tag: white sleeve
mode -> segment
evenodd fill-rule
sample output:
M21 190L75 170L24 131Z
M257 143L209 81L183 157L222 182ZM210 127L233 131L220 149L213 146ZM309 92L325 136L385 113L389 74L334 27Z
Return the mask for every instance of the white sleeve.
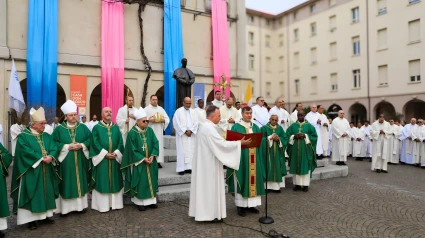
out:
M113 152L117 155L116 158L117 162L121 164L123 155L122 154L118 149Z
M34 168L34 169L38 167L38 165L42 162L43 158L39 159L36 163L33 164L32 168Z
M62 162L66 157L69 151L69 144L65 144L60 152L58 159L60 163L61 162L62 164Z
M92 158L93 165L96 166L105 158L106 154L108 154L108 151L104 150L106 149L101 149L103 150L97 155Z

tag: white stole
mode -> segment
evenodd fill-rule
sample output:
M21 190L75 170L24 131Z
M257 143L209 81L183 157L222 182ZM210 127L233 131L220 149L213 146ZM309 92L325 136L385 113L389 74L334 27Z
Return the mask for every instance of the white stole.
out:
M184 134L183 136L182 134L182 143L184 154L185 164L187 164L190 162L190 158L193 157L194 152L194 148L193 147L190 154L190 151L189 144L192 143L193 139L192 137L189 137ZM179 115L181 124L187 127L186 109L184 107L183 110L180 110L180 114ZM188 109L190 114L190 122L193 123L194 121L194 111L190 109Z

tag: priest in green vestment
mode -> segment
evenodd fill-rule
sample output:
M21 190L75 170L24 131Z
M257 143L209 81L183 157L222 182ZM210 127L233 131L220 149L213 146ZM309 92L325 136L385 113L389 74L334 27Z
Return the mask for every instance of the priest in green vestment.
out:
M77 106L73 101L69 100L61 106L61 108L66 120L56 127L52 135L54 141L56 142L57 146L59 166L59 174L62 179L61 183L59 187L60 195L56 202L56 209L55 213L59 213L63 216L73 211L83 212L84 209L88 207L87 198L87 194L89 191L88 185L89 181L87 175L90 167L89 152L90 138L91 134L87 126L78 122Z
M284 177L287 173L285 159L285 150L287 141L286 134L282 127L277 124L279 120L278 115L272 114L269 123L262 127L261 130L263 134L263 157L268 161L264 161L264 166L267 170L267 189L274 192L279 193L281 192L280 188L285 187L285 181Z
M298 111L297 116L298 120L289 127L286 132L288 139L287 152L289 156L288 163L290 167L290 172L293 176L294 190L297 191L301 190L301 186L303 186L303 191L307 193L310 183L310 179L314 170L317 166L316 152L315 151L318 136L314 127L305 119L305 115L303 111Z
M92 161L92 175L90 183L90 187L92 190L92 208L100 212L108 212L111 208L114 210L123 208L123 178L120 166L122 159L122 154L124 150L122 136L118 126L112 122L112 109L108 107L102 108L102 121L101 121L93 127L90 144L89 155Z
M0 143L0 171L3 173L0 175L0 237L4 237L5 235L1 230L6 230L7 228L7 217L10 216L8 201L7 191L6 178L8 175L8 169L12 161L12 156L8 150Z
M31 126L23 131L18 137L15 153L12 179L11 190L11 196L14 201L13 206L13 212L17 214L17 225L29 223L29 229L37 229L37 220L44 220L48 223L53 223L54 221L48 218L53 216L53 213L56 208L55 200L59 195L59 188L60 178L58 174L57 167L58 163L57 159L57 146L49 134L43 132L46 124L44 110L41 106L37 111L32 107L30 111L31 121Z
M228 191L234 196L238 214L243 217L246 216L245 210L258 214L259 210L254 207L261 205L261 196L265 194L265 169L264 165L265 159L262 152L262 148L261 146L257 148L251 148L241 149L240 165L238 170L227 168L226 182L228 185ZM259 127L255 124L251 122L252 116L252 108L247 106L242 109L242 120L234 125L231 130L242 134L261 133Z
M130 197L132 202L137 205L139 211L145 211L146 207L157 208L157 199L156 199L158 188L158 167L157 158L159 154L159 142L152 128L148 127L149 121L143 108L141 108L135 112L136 123L128 133L122 161L121 168L125 176L125 194Z

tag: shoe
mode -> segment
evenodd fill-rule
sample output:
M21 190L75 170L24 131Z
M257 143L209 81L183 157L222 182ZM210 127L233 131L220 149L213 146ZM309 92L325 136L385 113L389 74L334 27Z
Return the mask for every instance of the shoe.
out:
M249 211L255 214L259 214L260 213L259 210L254 207L251 207L247 209Z
M35 221L32 221L34 222L30 222L28 225L28 227L30 230L34 230L37 229L37 225Z
M222 223L223 221L223 219L219 219L215 218L215 219L211 221L214 223Z
M138 206L138 210L141 211L146 211L146 207L144 206Z
M381 173L381 170L380 169L376 169L377 174L378 173Z
M0 233L0 238L4 238L5 236L5 232L4 234L1 230Z
M241 207L237 207L237 212L239 216L244 217L246 216L245 209Z
M83 211L78 211L79 214L84 214L88 211L85 209L81 210Z
M337 160L336 165L340 165L340 162L338 161Z
M382 173L388 173L388 171L386 170L381 170Z
M184 172L178 172L179 175L184 175L186 173Z
M300 191L301 190L301 186L297 185L294 185L296 186L292 189L295 191Z
M421 166L422 169L425 169L425 166Z
M361 157L359 159L360 161L364 161L362 160L365 158Z
M61 219L62 218L67 217L68 214L60 214Z
M415 164L415 167L420 167L420 164Z
M303 188L303 192L308 192L308 186L304 186Z
M149 206L149 207L154 209L158 208L158 205L156 204L152 204L150 205Z
M55 221L49 218L47 218L42 221L45 223L50 224L54 224Z
M183 172L191 174L192 170L186 170Z
M347 165L345 162L343 162L341 163L339 164L345 166Z
M158 164L158 168L163 168L161 164L159 162Z
M360 157L356 157L356 161L360 161L362 159Z

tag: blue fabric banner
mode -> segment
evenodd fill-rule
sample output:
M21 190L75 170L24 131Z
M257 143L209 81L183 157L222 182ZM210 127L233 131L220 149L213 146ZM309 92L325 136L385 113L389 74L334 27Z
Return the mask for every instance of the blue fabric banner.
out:
M57 66L58 44L58 5L57 0L29 0L28 19L27 57L27 100L28 112L31 107L37 109L41 106L45 109L46 115L46 120L51 121L56 115L57 87Z
M193 91L194 99L194 107L197 108L198 106L198 101L199 99L203 99L205 102L205 87L204 83L194 83L194 93Z
M176 80L172 78L174 71L181 66L181 60L183 56L182 22L181 17L181 0L164 0L164 109L171 119L176 111ZM165 132L167 136L170 135L172 130L172 124L171 122Z

